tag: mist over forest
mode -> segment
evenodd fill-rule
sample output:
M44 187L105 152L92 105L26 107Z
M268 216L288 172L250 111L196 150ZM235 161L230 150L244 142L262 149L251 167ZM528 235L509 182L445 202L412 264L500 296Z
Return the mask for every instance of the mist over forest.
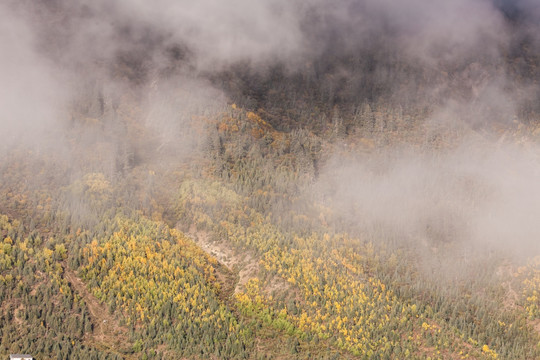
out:
M126 1L6 0L0 4L0 230L0 356L26 352L38 359L540 359L540 27L540 5L537 0L333 0Z

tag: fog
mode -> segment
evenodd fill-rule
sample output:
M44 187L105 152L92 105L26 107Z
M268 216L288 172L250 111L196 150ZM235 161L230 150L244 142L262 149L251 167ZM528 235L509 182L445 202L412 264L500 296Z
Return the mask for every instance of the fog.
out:
M538 101L538 74L517 76L506 60L516 43L528 39L531 58L516 65L524 75L535 66L540 45L537 29L540 12L537 1L443 0L386 0L232 1L202 0L197 2L162 0L152 2L120 0L113 3L102 0L90 2L54 1L10 1L0 4L0 77L2 81L0 100L1 155L14 147L49 152L78 168L88 154L97 157L92 169L112 174L133 165L135 156L158 164L167 153L179 158L187 157L203 140L197 126L224 109L231 102L226 91L208 79L239 64L247 70L263 73L274 64L284 65L290 75L303 70L324 54L354 54L361 58L365 51L380 47L389 50L399 61L437 73L436 80L419 79L413 84L396 84L394 90L404 94L421 89L436 99L425 120L427 130L463 126L471 131L454 146L440 150L387 146L366 156L329 154L313 189L333 210L360 228L384 227L406 239L417 238L426 241L459 241L538 251L540 204L538 149L536 145L523 146L494 134L494 125L515 126L522 103ZM145 144L134 143L133 132L144 133ZM386 76L383 66L375 63L373 73ZM351 70L344 68L338 70L347 76Z
M372 240L371 233L381 230L391 239L408 243L415 243L437 248L452 242L466 246L473 245L486 251L498 250L519 255L537 253L540 249L540 227L537 220L540 215L540 190L537 185L540 179L540 152L537 146L524 146L506 142L498 143L476 136L468 136L456 148L427 152L408 147L397 149L386 149L377 154L335 158L328 162L315 188L322 196L324 203L336 210L340 217L367 239Z
M2 55L0 62L0 77L2 81L2 86L0 90L0 126L2 130L2 140L1 149L10 148L24 141L26 146L33 146L49 142L55 134L57 118L65 109L66 89L62 85L61 75L52 63L46 59L41 59L35 49L37 44L35 35L26 23L16 16L6 8L2 7L2 20L0 24L0 44Z

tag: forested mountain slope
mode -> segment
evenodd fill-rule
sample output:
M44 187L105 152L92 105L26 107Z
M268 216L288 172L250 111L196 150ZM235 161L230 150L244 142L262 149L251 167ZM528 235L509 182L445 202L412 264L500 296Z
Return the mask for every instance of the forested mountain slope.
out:
M409 6L363 0L296 2L240 2L241 7L224 7L209 0L191 7L162 0L155 9L122 1L113 5L99 1L92 5L62 1L12 1L1 6L0 45L8 56L0 60L0 74L6 79L0 101L0 356L26 352L39 359L540 359L540 189L540 128L537 13L529 1L434 2L410 2ZM444 17L436 7L445 5Z
M363 229L312 193L318 165L325 162L323 150L337 146L307 131L277 132L256 114L232 107L218 119L208 121L209 140L202 147L199 155L165 167L144 161L123 171L121 178L91 171L72 180L62 175L62 165L30 152L14 154L2 168L2 239L2 345L5 352L32 352L36 357L85 358L125 358L183 356L190 358L330 358L334 357L477 358L538 358L538 264L506 256L496 246L481 249L453 238L453 224L426 223L429 238L415 238L383 228ZM347 152L358 151L365 156L376 151L380 138L349 139ZM228 255L205 253L193 240L203 234L207 249L224 249ZM28 176L36 171L47 181ZM246 253L254 260L245 263Z

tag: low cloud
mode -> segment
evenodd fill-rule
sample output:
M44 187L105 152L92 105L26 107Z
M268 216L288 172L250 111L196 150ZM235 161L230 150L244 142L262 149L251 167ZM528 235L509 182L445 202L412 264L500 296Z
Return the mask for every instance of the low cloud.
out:
M455 150L421 151L410 148L391 148L369 156L348 159L334 158L326 166L315 188L321 195L324 202L338 213L345 222L369 238L370 232L379 231L398 242L405 243L412 241L436 246L452 242L525 254L539 253L540 226L537 220L540 215L540 191L537 185L540 180L540 149L534 145L525 146L504 142L493 141L483 137L473 136L466 138Z

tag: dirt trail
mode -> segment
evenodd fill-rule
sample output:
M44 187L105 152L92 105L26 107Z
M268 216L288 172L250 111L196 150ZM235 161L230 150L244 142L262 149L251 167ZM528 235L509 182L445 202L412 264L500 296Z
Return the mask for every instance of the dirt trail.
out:
M64 271L64 276L69 282L74 291L85 301L90 314L93 326L93 332L85 334L85 340L94 346L101 349L116 353L126 359L136 359L126 354L118 353L119 349L127 348L129 344L128 337L128 328L119 325L117 319L109 313L108 309L104 305L100 304L97 298L90 293L82 280L71 270L66 267Z

